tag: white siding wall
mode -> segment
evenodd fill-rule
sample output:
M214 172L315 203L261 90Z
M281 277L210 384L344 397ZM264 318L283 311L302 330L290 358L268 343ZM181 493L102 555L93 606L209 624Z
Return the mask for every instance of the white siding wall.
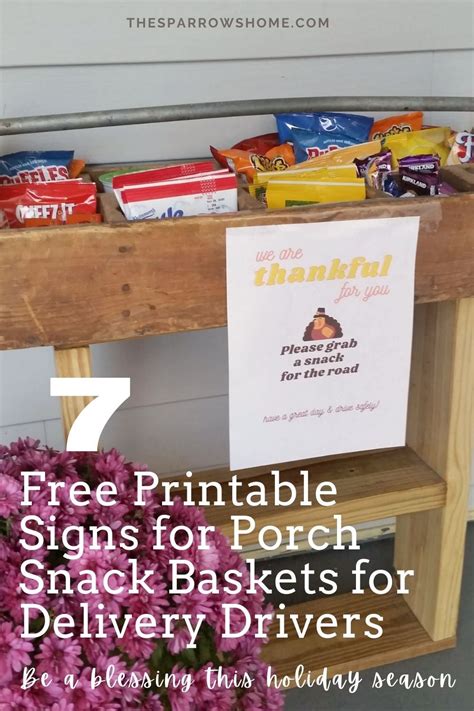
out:
M345 56L278 57L262 60L199 61L57 66L0 67L0 113L4 116L25 115L159 104L282 96L327 95L464 95L473 94L473 50L452 50ZM167 336L93 347L94 375L132 377L132 397L106 427L102 445L117 447L132 459L144 461L153 469L169 472L225 465L228 461L227 372L227 348L225 329ZM152 126L129 127L6 138L0 138L0 154L24 148L73 147L90 162L118 162L207 156L209 143L226 147L242 137L273 129L273 119L268 116ZM58 402L48 396L49 377L55 374L51 348L0 353L0 443L29 434L57 447L63 446ZM474 116L431 114L426 119L434 123L446 121L459 128L474 125ZM474 509L474 479L470 506Z

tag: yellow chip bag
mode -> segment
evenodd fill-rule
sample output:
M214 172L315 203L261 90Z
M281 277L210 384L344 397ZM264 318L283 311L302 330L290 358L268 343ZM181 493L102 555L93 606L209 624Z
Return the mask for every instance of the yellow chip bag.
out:
M451 133L451 129L447 127L435 127L418 131L408 132L390 136L384 139L384 149L389 149L392 153L393 167L396 168L400 159L409 156L438 154L440 159L440 165L445 166L450 150L448 143Z
M380 152L383 145L379 139L356 145L334 150L322 155L294 165L287 168L287 172L299 171L311 168L326 167L351 164L356 159L363 159Z
M366 199L366 187L364 179L357 178L346 182L285 180L270 181L267 186L266 193L266 202L269 209L278 209L293 206L320 203L358 201Z

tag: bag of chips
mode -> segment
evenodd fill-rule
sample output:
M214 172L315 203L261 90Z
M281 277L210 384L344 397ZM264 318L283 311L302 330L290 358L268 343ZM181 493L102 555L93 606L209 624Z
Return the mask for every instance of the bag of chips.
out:
M360 143L357 139L339 134L329 134L312 132L299 129L293 130L293 144L297 163L301 163L310 159L318 157L331 151L356 145Z
M74 155L74 151L22 151L0 157L0 184L23 183L32 183L52 181L61 181L70 179L69 167Z
M381 140L389 136L408 132L421 130L423 126L423 112L414 112L385 118L375 121L372 127L370 134L371 140Z
M316 158L313 158L289 168L288 171L299 171L317 167L327 167L331 166L352 164L355 159L363 159L375 154L380 153L381 149L381 140L376 141L372 141L332 151Z
M402 133L385 138L383 142L384 148L392 151L393 166L397 168L399 159L409 156L432 154L437 154L440 159L440 165L444 166L447 160L449 153L448 140L451 134L451 130L447 127L436 127L418 131Z
M65 224L69 216L78 213L95 213L97 208L96 189L95 183L78 180L64 180L38 183L23 183L0 186L0 211L4 212L10 227L23 227L27 219L44 219Z
M276 171L285 170L296 162L292 146L286 143L268 150L264 155L237 149L219 150L211 146L210 149L213 156L221 165L225 164L228 168L237 174L244 175L248 183L252 183L257 172L262 171Z
M449 140L451 148L447 161L447 165L466 164L474 162L474 133L465 131L454 134Z
M260 154L264 154L268 151L284 142L279 139L279 135L276 133L270 133L244 139L231 147L234 149L246 151Z
M277 127L281 142L295 142L295 131L307 131L311 133L324 135L328 138L333 138L334 143L340 143L343 138L350 139L355 143L367 142L373 122L373 118L360 115L331 112L315 112L313 113L293 113L276 115ZM343 147L338 144L337 147Z

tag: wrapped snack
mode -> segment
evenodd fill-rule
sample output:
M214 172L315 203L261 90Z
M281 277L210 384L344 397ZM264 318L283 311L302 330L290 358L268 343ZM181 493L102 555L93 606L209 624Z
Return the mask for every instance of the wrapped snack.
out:
M262 171L270 171L285 170L296 162L293 149L287 142L279 146L272 148L263 155L237 149L219 150L211 146L211 152L215 159L222 165L225 159L227 167L235 173L243 175L251 184L257 172Z
M343 139L352 140L353 144L365 142L369 139L369 135L373 122L373 118L360 115L330 112L317 112L313 113L293 113L276 115L277 126L281 142L296 142L296 131L301 141L302 137L299 132L304 131L332 138L332 142L338 148L348 144L341 144Z
M359 177L365 178L367 185L377 190L381 190L384 178L392 169L391 151L382 151L379 153L364 159L355 159L354 163L357 168Z
M273 209L299 205L336 202L357 201L366 199L366 188L364 179L355 178L346 182L316 181L304 181L280 180L268 183L266 193L266 202L269 208Z
M315 122L313 113L287 113L275 115L280 144L293 141L293 129L301 129L311 131L315 130Z
M466 164L474 162L474 133L465 131L454 134L449 141L451 148L447 161L447 165Z
M125 216L129 220L163 219L195 215L220 213L237 211L237 177L228 173L206 177L197 177L183 178L141 187L127 187L121 190L121 194Z
M78 178L84 169L86 164L84 160L80 159L73 159L69 164L68 168L69 178L72 179Z
M398 173L394 172L390 172L383 178L382 185L382 189L385 193L394 197L400 197L404 195L405 189L400 186Z
M440 159L440 165L444 167L449 153L448 140L451 133L450 129L446 127L436 127L417 131L404 133L390 136L384 140L384 148L388 149L392 151L393 163L394 167L398 167L398 162L402 157L431 154L437 154Z
M438 185L438 195L447 196L455 194L457 194L458 191L452 186L448 183L444 181L441 181Z
M382 146L379 140L360 144L353 146L332 151L316 158L311 159L293 166L288 169L291 173L295 170L301 171L317 167L320 167L352 164L355 159L363 159L376 154L380 153Z
M312 158L316 158L329 152L335 150L356 145L360 143L357 139L339 134L326 134L313 132L297 129L293 130L293 143L295 154L296 162L300 163Z
M135 170L127 173L125 172L112 176L112 186L115 191L125 187L142 185L160 182L168 180L201 174L211 172L215 170L215 166L213 162L209 160L204 161L165 166L159 168L155 168L143 170Z
M400 171L399 180L401 187L408 191L412 191L419 195L428 195L432 196L437 194L438 182L438 176L433 174L417 172L413 172L409 170L403 170L405 171Z
M423 112L414 112L385 118L375 121L371 129L370 138L373 140L381 140L389 136L404 133L421 130L423 126Z
M68 180L70 176L68 168L74 156L74 151L24 151L6 155L0 158L0 184L25 183L31 183Z
M264 154L273 148L285 142L280 140L278 133L270 133L244 139L231 147L234 149L246 151L260 154Z
M303 170L291 170L291 180L324 180L328 179L341 180L356 178L358 177L356 166L353 163L348 165L322 167ZM289 172L259 172L255 178L255 184L260 185L268 183L269 180L288 180Z
M26 219L36 219L49 220L55 223L66 224L69 216L78 213L95 213L97 208L96 191L96 186L93 182L87 183L80 180L66 180L31 184L25 183L0 186L0 211L4 211L10 227L24 227Z
M399 159L399 169L401 173L404 170L410 170L411 172L422 173L426 173L438 176L440 164L440 159L438 155L421 155L409 156Z

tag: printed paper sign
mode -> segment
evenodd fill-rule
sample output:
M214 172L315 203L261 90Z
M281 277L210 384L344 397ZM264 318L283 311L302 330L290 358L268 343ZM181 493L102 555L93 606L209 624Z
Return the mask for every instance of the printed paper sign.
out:
M229 349L230 427L230 458L232 470L348 452L404 445L413 322L414 270L419 223L418 216L338 222L232 228L227 230L227 274Z

